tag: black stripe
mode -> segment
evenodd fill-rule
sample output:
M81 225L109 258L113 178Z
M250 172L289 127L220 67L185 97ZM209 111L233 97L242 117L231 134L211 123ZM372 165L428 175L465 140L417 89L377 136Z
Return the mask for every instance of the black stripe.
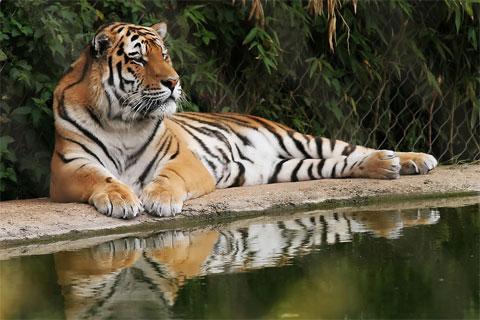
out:
M112 58L111 55L108 59L109 73L108 83L109 85L113 85L114 82L113 77L113 71L112 62Z
M108 106L108 113L107 111L108 118L111 118L112 114L111 113L112 109L111 105L112 105L111 97L109 93L105 90L104 92L107 98Z
M222 131L218 131L214 129L210 128L200 127L193 126L193 125L183 120L176 119L175 121L180 122L183 126L187 126L193 130L210 137L215 137L223 142L227 147L230 151L230 153L232 153L231 151L230 144L227 137L224 135Z
M102 31L111 26L117 23L115 22L111 22L109 23L103 24L98 28L96 34L95 32L95 37ZM113 29L116 27L111 28Z
M350 167L352 170L357 164L358 160L354 162Z
M225 182L228 181L231 175L231 170L229 170L227 176L226 177L221 179L222 180Z
M116 67L119 79L120 87L121 90L124 91L125 91L124 86L122 74L121 75L122 63L120 62L119 61L116 65Z
M310 180L314 180L315 178L313 174L313 165L315 164L311 163L308 169L308 175Z
M299 140L295 139L293 135L294 135L295 132L293 131L289 131L287 132L289 136L292 140L299 151L303 154L305 158L311 158L311 156L307 153L303 144Z
M275 167L274 172L270 178L269 177L268 183L274 183L278 182L278 175L281 170L282 167L285 162L289 160L287 159L283 159L278 162Z
M247 250L249 250L248 241L248 229L246 228L239 228L238 231L240 234L241 238L242 246L247 253L247 258L249 253ZM246 259L245 261L247 261ZM251 259L250 261L252 261Z
M88 113L91 118L96 124L102 128L104 128L102 123L97 115L92 109L89 105L87 108L86 107Z
M319 221L322 227L321 239L321 243L325 244L326 242L327 244L327 236L329 229L328 223L323 215L320 215L319 217Z
M176 158L179 154L180 152L180 148L178 140L177 143L177 147L175 153L170 156L169 160L172 160Z
M118 172L119 167L118 165L110 154L109 154L107 149L105 145L94 135L89 131L83 127L74 120L69 116L66 109L64 105L62 103L61 108L60 117L66 121L70 123L75 127L87 137L99 146L114 165Z
M317 136L316 138L315 136L315 141L317 150L318 158L321 159L323 158L322 145L323 143L322 138Z
M232 149L227 137L224 135L224 131L227 134L231 133L231 130L225 129L220 125L217 126L221 128L217 130L215 125L215 129L209 128L201 128L193 126L186 122L178 119L176 121L180 122L184 125L196 131L204 134L208 136L212 136L212 134L217 138L223 142L228 149L231 156L231 160L235 158L233 154ZM235 144L239 157L243 160L251 162L253 164L254 162L250 159L245 156L240 150L237 144ZM222 149L216 148L222 154L224 161L225 166L230 160L230 158L226 158L226 154L224 153ZM200 121L196 119L197 118L192 119L187 116L186 118L193 121L204 124L207 123L208 126L208 121ZM238 165L241 166L237 161L233 161ZM220 178L220 180L223 180L223 174Z
M348 234L352 234L352 231L351 220L346 217L345 213L343 213L343 217L347 222Z
M140 155L141 155L150 144L155 136L160 125L162 120L158 120L153 130L147 139L147 140L135 153L128 156L127 161L126 167L127 169L135 163Z
M114 32L116 28L119 28L125 26L125 23L121 23L117 24L116 22L111 22L113 23L110 23L104 26L99 27L103 29L104 29L114 24L116 25L109 30L112 32Z
M302 159L301 159L294 169L291 174L291 181L294 182L299 181L298 177L297 175L299 170L302 165L304 160Z
M349 145L345 146L344 150L342 151L342 155L347 156L354 152L356 148L356 145L351 144L347 144Z
M72 139L64 137L60 135L59 136L59 137L65 140L69 141L78 145L86 152L92 156L104 167L105 167L104 163L99 159L99 157L84 145L81 143Z
M253 161L244 155L240 150L238 146L239 145L235 145L237 151L239 155L242 160L248 161L253 164L254 164L254 161Z
M66 164L75 160L82 159L88 160L88 159L81 157L69 158L71 159L66 158L65 155L64 155L57 151L56 153L62 161L62 162Z
M139 177L140 182L143 188L144 182L152 167L154 163L155 163L163 149L167 143L168 140L171 144L171 139L173 139L169 136L165 138L165 139L161 145L155 156L147 165L145 169Z
M68 85L63 89L60 100L63 102L65 93L65 91L69 89L74 86L83 81L87 73L90 68L91 64L91 57L89 54L85 54L86 58L86 61L83 67L82 72L82 73L79 79L72 83ZM88 45L84 51L85 52L91 48L91 45Z
M242 142L245 146L251 146L253 145L251 141L245 136L241 134L237 133L239 132L234 132L234 133Z
M241 186L244 184L245 180L245 175L244 177L245 172L245 168L244 165L238 162L235 162L238 164L239 172L236 177L231 187L236 187Z
M292 129L282 124L271 121L268 121L273 124L269 124L274 127L276 126L277 127L284 131L293 131ZM264 118L252 115L244 115L244 117L246 117L250 119L255 121L256 120L264 120L265 122L266 118L265 120Z
M333 152L335 147L336 141L336 139L332 138L330 140L331 150L332 154Z
M205 143L194 134L187 128L186 129L186 125L183 125L177 120L173 119L170 119L180 125L186 131L200 146L207 154L215 159L220 162L221 162L219 158L215 155L212 152L205 144ZM187 126L192 127L188 125L187 125Z
M276 138L282 149L287 155L291 157L292 156L290 152L289 153L284 143L282 136L275 131L275 128L264 119L255 117L252 117L252 121L253 120L263 125L265 129L266 129Z
M347 166L347 158L345 158L344 161L344 165L341 171L341 176L343 177L344 172Z
M293 220L295 221L294 222L300 227L304 230L305 229L307 229L307 226L303 223L301 219L297 218Z
M189 119L193 120L206 125L212 126L220 130L226 131L228 133L233 134L239 138L242 142L243 144L247 146L251 146L252 144L250 140L246 137L223 124L213 122L204 120L204 119L200 120L197 116L205 116L205 114L195 115L197 114L187 113L179 113L174 116L179 116L188 118ZM218 121L218 119L215 120Z
M218 181L218 180L216 176L216 169L217 169L214 163L212 162L208 159L204 157L201 158L207 163L207 164L213 172L217 183Z
M178 119L173 120L174 121L182 126L185 126L197 132L205 135L211 137L213 137L214 134L213 131L209 130L206 128L201 127L197 127L186 121Z
M215 149L221 154L223 161L224 164L228 164L230 161L229 157L228 156L223 150L223 149L216 147Z
M169 140L163 153L160 157L160 159L163 159L164 155L165 157L168 152L171 146L173 138L170 135Z
M332 169L331 177L334 178L336 178L336 167L338 163L339 162L335 163Z
M361 160L360 161L357 165L357 167L360 167L363 163L366 158L366 157Z
M215 121L216 121L220 120L218 118L225 120L223 121L228 121L236 124L242 126L256 130L259 129L246 121L233 116L233 114L225 113L217 113L203 114L202 112L201 116L209 117Z
M323 178L322 171L323 168L326 160L325 159L321 159L318 165L317 170L318 174L320 178Z

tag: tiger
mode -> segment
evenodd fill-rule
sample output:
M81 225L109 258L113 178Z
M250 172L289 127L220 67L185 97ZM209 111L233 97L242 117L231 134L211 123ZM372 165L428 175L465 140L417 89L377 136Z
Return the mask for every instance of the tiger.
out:
M440 212L436 208L386 211L382 212L363 211L353 212L314 212L297 214L286 217L267 217L262 219L242 220L219 226L190 230L166 230L145 238L135 237L113 240L90 248L55 253L54 258L58 281L64 297L65 315L66 319L115 318L152 318L151 313L156 317L175 318L171 313L181 291L190 279L217 274L230 274L284 266L292 263L295 258L322 248L338 246L363 234L376 238L399 239L407 228L434 225L440 221Z
M330 178L348 178L395 179L400 175L425 174L437 166L435 157L425 153L378 150L352 144L339 140L299 133L284 125L257 116L232 113L214 113L176 112L177 106L184 98L179 76L173 66L165 41L168 25L162 21L149 27L126 23L117 22L101 26L54 89L53 106L55 129L55 143L51 164L50 197L54 202L80 202L92 204L98 212L116 218L131 219L143 212L160 217L173 216L181 212L185 201L207 194L218 188L223 188Z

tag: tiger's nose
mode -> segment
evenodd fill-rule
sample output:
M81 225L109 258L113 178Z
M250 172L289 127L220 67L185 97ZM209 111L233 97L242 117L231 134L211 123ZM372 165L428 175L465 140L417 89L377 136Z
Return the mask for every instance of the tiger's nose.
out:
M178 82L178 78L174 79L170 78L171 79L161 80L161 84L162 84L168 88L169 88L172 92Z

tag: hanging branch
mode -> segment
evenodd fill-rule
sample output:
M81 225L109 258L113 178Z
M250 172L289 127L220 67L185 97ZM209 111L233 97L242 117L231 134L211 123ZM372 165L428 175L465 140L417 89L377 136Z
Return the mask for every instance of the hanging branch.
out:
M323 14L323 0L309 0L308 4L307 9L310 14L315 15L322 16Z
M255 17L256 24L257 23L263 26L265 23L265 19L263 7L261 1L262 0L252 0L248 19L250 20ZM242 0L242 4L245 8L246 4L246 0ZM232 4L236 4L235 3L236 0L232 0Z
M311 14L315 16L322 16L324 12L324 1L326 1L327 5L326 7L327 11L328 39L329 48L333 53L335 51L336 39L336 19L337 21L336 13L338 10L341 6L340 0L314 0L309 0L307 6L307 11ZM250 21L253 17L257 23L263 26L265 23L265 18L263 6L261 0L252 0L248 18ZM353 7L355 15L356 13L358 0L351 0ZM247 4L247 0L241 0L242 5L245 7ZM236 0L232 0L232 4L235 4ZM342 18L342 19L346 26L346 21Z

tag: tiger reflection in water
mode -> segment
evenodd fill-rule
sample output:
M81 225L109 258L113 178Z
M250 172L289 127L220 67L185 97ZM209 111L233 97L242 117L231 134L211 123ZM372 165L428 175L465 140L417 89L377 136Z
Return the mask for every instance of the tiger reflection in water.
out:
M307 253L319 246L351 241L353 234L367 232L379 237L392 239L400 237L403 228L415 226L434 224L440 219L439 212L433 209L380 212L332 213L325 214L293 216L286 220L271 221L262 223L257 222L247 225L240 221L221 228L186 232L174 231L167 231L145 239L131 238L112 241L91 248L69 252L62 252L55 254L55 262L58 278L65 300L66 319L107 318L145 318L169 316L169 307L174 304L179 291L188 279L208 274L238 272L267 267L280 266L289 262L293 257Z

